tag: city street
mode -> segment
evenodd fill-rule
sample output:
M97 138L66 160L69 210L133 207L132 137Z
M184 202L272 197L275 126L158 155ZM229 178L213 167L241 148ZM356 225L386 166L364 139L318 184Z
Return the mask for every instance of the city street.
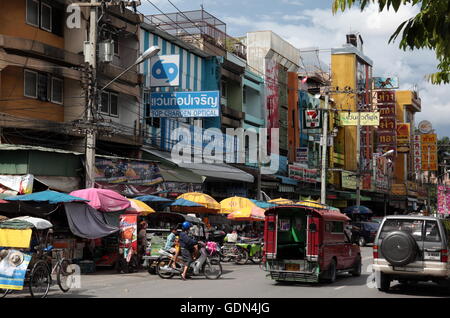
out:
M146 271L130 274L118 274L114 271L108 270L99 271L94 274L82 275L82 288L70 291L64 295L57 287L52 285L48 298L85 298L100 297L123 298L271 298L350 298L354 297L375 298L449 297L450 293L443 288L431 283L421 283L414 286L403 286L393 281L390 293L383 293L374 288L370 288L370 270L372 247L364 247L363 252L363 272L361 277L353 277L346 274L340 275L335 283L331 285L323 284L279 284L265 277L265 273L256 265L250 264L241 266L230 263L223 264L224 275L218 280L208 280L202 277L197 277L183 282L178 276L168 280L164 280L155 275L150 275ZM19 293L7 297L20 297ZM29 293L24 293L23 297L29 297Z

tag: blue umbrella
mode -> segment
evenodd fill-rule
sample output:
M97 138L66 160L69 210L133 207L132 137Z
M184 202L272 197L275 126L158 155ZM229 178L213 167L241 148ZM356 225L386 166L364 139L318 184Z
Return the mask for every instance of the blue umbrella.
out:
M140 196L133 199L135 199L144 202L172 202L172 200L165 198L153 195L143 195L145 196Z
M204 207L204 206L195 202L181 198L174 201L174 202L170 204L170 206L174 206L191 207Z
M58 192L50 190L45 190L47 191L38 192L30 194L14 196L10 196L3 199L6 201L28 201L43 202L47 202L50 204L55 204L67 202L85 202L90 201L85 199Z
M256 200L250 199L252 202L256 204L259 208L266 209L277 206L279 205L263 201Z
M364 206L351 206L346 208L345 207L344 212L346 214L373 214L372 210Z

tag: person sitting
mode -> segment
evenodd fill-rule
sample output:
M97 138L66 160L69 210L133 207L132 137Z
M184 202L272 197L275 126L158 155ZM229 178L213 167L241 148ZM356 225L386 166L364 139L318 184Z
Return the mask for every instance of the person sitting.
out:
M166 240L166 244L165 245L164 250L170 253L175 254L177 253L177 250L175 246L175 243L177 236L176 237L177 231L177 226L173 226L170 231L171 231ZM171 259L169 262L168 266L170 266L173 268L175 268L175 264L174 259Z
M180 234L180 240L181 254L185 263L185 264L182 275L182 279L185 280L186 278L186 274L189 267L193 260L192 255L197 249L198 251L198 242L193 238L189 236L188 232L192 225L191 223L186 221L182 225L182 231Z

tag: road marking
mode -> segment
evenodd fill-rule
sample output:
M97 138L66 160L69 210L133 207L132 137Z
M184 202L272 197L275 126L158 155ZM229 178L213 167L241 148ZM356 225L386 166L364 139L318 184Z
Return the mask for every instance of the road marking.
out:
M342 286L334 288L335 290L339 290L348 286Z

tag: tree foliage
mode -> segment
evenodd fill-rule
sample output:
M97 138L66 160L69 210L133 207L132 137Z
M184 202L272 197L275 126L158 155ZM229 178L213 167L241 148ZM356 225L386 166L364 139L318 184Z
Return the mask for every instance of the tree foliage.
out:
M388 10L392 8L397 12L401 5L405 5L420 6L420 12L414 17L401 23L389 39L389 43L394 42L401 33L401 40L399 46L402 50L412 49L430 49L434 50L438 61L438 72L427 76L430 81L434 84L445 84L450 83L450 0L333 0L332 10L334 14L339 10L343 11L355 5L360 7L361 12L372 3L378 3L379 11Z

